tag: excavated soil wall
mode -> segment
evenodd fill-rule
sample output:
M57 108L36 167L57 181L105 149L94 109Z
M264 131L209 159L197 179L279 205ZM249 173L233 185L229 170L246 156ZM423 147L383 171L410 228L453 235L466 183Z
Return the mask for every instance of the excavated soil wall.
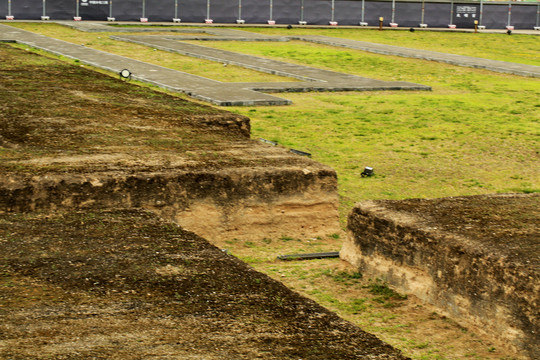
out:
M482 330L535 359L540 358L538 333L540 324L538 312L540 301L540 285L538 253L538 232L534 223L538 224L538 196L517 195L509 196L473 197L473 202L480 202L480 206L467 207L467 198L460 198L455 200L466 208L467 214L459 212L460 206L453 206L454 218L445 215L445 206L454 199L435 201L417 200L398 207L395 202L371 201L358 204L349 216L348 223L349 237L340 253L343 258L356 266L366 275L381 278L403 293L415 295L427 302L436 305L441 311L457 321ZM508 227L504 220L506 208L515 207L518 220L515 227ZM489 214L490 219L481 219L480 213ZM437 216L444 218L445 224L438 223ZM475 236L470 233L476 227L479 231Z
M337 231L339 227L338 214L337 177L334 169L293 153L283 147L270 145L250 139L250 122L249 118L152 90L86 69L5 45L0 45L0 82L6 91L0 91L0 172L0 212L63 211L77 209L145 208L209 239L228 237L254 238L275 235L300 236L304 233L315 236Z
M336 175L333 170L317 169L292 169L241 170L203 171L130 175L120 174L81 176L46 175L27 179L7 178L0 185L0 207L10 212L51 211L62 209L101 208L143 208L150 209L165 218L173 220L185 228L204 236L216 239L241 236L248 238L266 237L274 235L300 236L304 234L319 235L338 230Z

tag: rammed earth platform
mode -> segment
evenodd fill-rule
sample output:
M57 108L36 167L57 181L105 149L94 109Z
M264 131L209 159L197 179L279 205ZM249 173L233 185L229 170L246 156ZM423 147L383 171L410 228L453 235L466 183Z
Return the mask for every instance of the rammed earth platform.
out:
M418 199L398 201L367 201L358 204L349 216L348 227L349 237L341 252L341 257L355 265L366 275L380 277L402 292L415 295L422 299L435 305L452 318L474 326L516 347L520 353L526 353L533 359L539 358L540 324L540 233L537 226L540 221L540 196L536 194L505 194L501 195L462 197L427 200Z
M86 210L64 213L0 214L0 358L34 359L57 358L147 359L151 358L172 359L355 359L406 360L398 351L331 312L290 290L280 283L256 271L236 258L223 252L196 235L161 219L151 213L139 210Z
M339 230L338 215L337 177L334 170L305 157L292 154L288 149L249 139L250 125L248 118L194 103L137 86L89 70L2 45L0 49L2 76L0 127L0 173L0 207L6 211L19 212L90 208L145 207L205 237L244 236L248 238L287 234L293 236L325 234Z

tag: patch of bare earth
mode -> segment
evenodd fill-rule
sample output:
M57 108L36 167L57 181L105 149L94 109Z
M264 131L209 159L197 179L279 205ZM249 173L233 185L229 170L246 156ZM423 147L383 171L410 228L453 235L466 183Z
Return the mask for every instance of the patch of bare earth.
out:
M301 359L404 359L399 352L315 303L291 291L283 285L256 271L234 257L226 254L196 235L140 210L74 212L67 214L0 214L0 357L17 359L30 358L92 358L115 359L163 358L202 359Z

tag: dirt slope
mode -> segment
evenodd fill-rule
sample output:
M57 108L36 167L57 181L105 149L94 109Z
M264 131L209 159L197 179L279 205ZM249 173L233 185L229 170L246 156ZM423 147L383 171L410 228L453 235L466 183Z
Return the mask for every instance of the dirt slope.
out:
M404 359L397 351L330 312L211 245L203 239L144 211L134 210L78 212L67 214L0 214L0 348L0 358L111 359L148 359L152 358L185 359Z

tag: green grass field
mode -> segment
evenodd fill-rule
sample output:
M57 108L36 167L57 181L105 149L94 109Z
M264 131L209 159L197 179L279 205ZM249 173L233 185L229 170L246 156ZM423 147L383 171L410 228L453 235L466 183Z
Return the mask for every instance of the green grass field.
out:
M338 171L343 218L354 202L366 199L399 199L420 197L425 198L507 192L535 192L539 190L540 166L539 143L540 123L540 83L539 79L508 75L420 60L370 54L364 52L299 42L246 45L226 42L205 42L206 45L320 67L378 79L409 81L432 86L433 92L372 92L279 94L293 101L293 105L285 107L237 107L232 110L252 118L253 136L267 138L283 145L301 149L313 154L314 159L332 166ZM360 174L366 165L374 167L376 175L371 178L361 178Z
M244 30L272 35L279 35L286 36L291 34L298 35L320 35L350 39L427 50L512 62L534 65L540 65L540 42L537 35L514 35L510 36L503 34L435 32L418 31L414 32L395 30L389 30L381 31L369 29L352 29L348 28L316 29L297 27L291 30L283 28L258 28L248 28Z

